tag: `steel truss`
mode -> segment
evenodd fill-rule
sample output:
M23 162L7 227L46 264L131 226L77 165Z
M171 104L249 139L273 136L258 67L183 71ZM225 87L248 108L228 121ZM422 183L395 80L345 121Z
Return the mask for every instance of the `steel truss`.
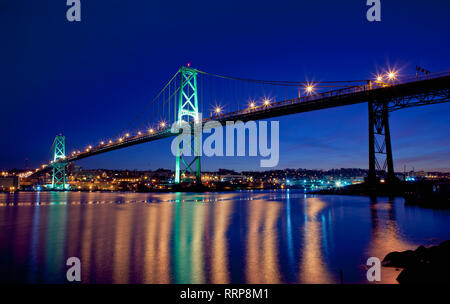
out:
M391 112L402 109L412 107L427 105L438 104L448 102L450 101L450 90L444 90L428 93L426 93L398 98L391 99L388 109L389 112Z
M393 162L391 141L389 123L389 113L398 110L406 108L442 103L450 101L450 90L437 91L396 98L387 98L383 100L374 101L368 101L369 119L369 168L368 181L372 184L376 184L380 177L384 177L387 182L391 182L396 181Z
M177 123L180 124L187 122L191 122L191 126L195 124L195 122L199 122L199 113L197 87L197 71L187 67L180 67L180 88L178 104ZM180 148L180 137L177 137L177 144L175 174L175 183L180 183L183 175L188 171L195 176L197 183L201 184L200 148L201 134L194 131L191 136L189 144L194 156L189 161L187 155L182 155L182 152ZM185 168L181 171L181 162ZM194 142L194 146L193 148L192 142ZM192 167L195 163L195 168Z
M52 189L57 190L66 190L66 179L65 168L67 163L65 161L65 137L61 135L56 135L53 145L54 147L54 155L52 165L53 169L52 184Z

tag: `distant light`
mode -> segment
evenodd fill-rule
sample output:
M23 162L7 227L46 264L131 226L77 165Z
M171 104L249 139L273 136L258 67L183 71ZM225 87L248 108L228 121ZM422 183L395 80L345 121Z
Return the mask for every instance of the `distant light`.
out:
M131 135L128 133L126 133L125 137L129 137Z
M250 103L250 108L254 108L255 107L255 103L253 102Z
M215 111L216 113L220 113L221 112L221 108L220 107L216 107Z
M189 62L187 62L186 66L189 67L191 66L191 63Z
M383 76L382 75L378 75L376 79L377 81L381 82L383 80Z
M153 133L155 131L153 129L149 129L149 133Z
M92 147L90 144L88 148L91 149Z
M166 123L165 122L161 122L160 125L161 127L165 127L166 125Z
M139 130L138 135L141 135L141 132Z
M104 141L100 141L102 142L99 144L104 145Z
M110 145L112 142L112 140L109 140Z
M270 100L269 99L265 99L264 101L264 105L266 106L270 105Z
M123 138L119 138L119 142L122 142L123 140Z

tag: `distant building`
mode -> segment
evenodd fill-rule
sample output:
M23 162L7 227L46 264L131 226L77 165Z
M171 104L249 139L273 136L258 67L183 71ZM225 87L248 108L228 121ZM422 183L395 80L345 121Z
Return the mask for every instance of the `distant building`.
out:
M220 178L221 181L224 182L229 182L242 181L244 180L244 176L236 173L237 174L230 174L222 175Z
M20 185L19 178L18 176L4 176L0 177L0 191L13 191L18 189Z

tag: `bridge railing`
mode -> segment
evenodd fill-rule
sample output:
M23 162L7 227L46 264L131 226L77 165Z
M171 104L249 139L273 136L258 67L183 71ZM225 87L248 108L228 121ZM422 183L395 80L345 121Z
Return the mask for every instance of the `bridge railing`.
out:
M385 87L421 81L429 79L437 78L446 76L450 76L450 69L449 71L439 72L422 75L412 76L399 78L388 83L384 83L375 81L368 80L367 84L338 89L320 93L303 96L296 98L270 103L270 105L261 105L236 111L224 113L225 114L213 114L211 117L202 119L205 122L216 119L224 119L228 117L233 117L238 115L257 112L261 112L272 109L288 105L311 102L315 102L323 100L327 98L343 96L356 93L364 92Z

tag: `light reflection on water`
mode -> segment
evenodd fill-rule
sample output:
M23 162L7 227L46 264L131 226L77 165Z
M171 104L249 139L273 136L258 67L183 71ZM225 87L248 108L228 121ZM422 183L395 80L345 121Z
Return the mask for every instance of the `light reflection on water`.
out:
M73 256L81 258L82 282L87 283L339 283L339 271L343 270L344 282L366 283L366 260L372 256L383 258L389 251L414 249L421 244L430 245L450 238L450 212L405 207L402 199L391 200L384 198L373 201L367 197L331 196L309 196L293 191L244 191L227 193L154 193L45 192L29 193L0 194L0 282L65 282L66 258ZM382 283L395 283L396 269L382 268Z
M302 230L304 237L303 253L299 270L299 278L300 282L317 284L326 283L331 283L336 282L329 270L327 264L322 248L322 243L326 245L326 239L322 233L323 223L320 216L321 212L327 205L324 201L319 198L307 198L304 203L306 220Z

